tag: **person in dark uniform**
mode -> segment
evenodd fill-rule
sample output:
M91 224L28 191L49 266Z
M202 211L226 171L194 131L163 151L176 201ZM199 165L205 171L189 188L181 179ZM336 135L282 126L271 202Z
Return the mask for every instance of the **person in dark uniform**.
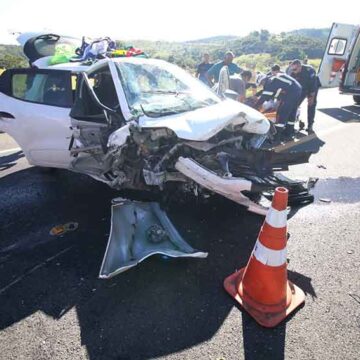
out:
M203 60L197 67L196 74L194 75L207 85L209 86L210 84L207 77L207 72L213 65L214 64L210 63L210 57L208 53L204 53L206 54L203 54Z
M292 61L289 69L291 76L295 78L302 86L302 91L299 103L299 107L306 97L307 99L307 116L308 126L306 130L309 134L313 132L313 127L315 116L317 102L317 98L318 90L321 84L315 70L312 66L302 64L299 59ZM300 130L304 127L300 124Z
M284 73L278 73L276 76L266 77L260 82L263 84L263 91L255 106L259 109L264 102L276 97L280 102L277 112L276 124L275 125L279 138L283 135L290 137L294 136L294 126L296 118L296 114L302 91L302 88L298 81Z

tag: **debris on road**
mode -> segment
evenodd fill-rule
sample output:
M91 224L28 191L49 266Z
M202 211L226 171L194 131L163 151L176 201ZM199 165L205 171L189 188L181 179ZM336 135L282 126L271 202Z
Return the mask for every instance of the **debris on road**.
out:
M177 231L164 211L161 210L159 204L154 202L147 203L127 200L120 198L113 200L111 223L111 229L107 247L100 271L99 277L107 279L125 271L135 266L148 257L157 254L169 257L187 257L206 258L208 254L194 249L187 243L183 239Z
M306 185L307 190L309 190L315 187L316 183L318 182L319 178L315 177L310 177L307 182Z
M330 203L331 203L331 199L327 198L321 198L319 199L321 202Z
M71 231L75 231L78 227L78 223L76 222L70 222L68 223L55 226L50 230L49 234L53 236L59 236Z

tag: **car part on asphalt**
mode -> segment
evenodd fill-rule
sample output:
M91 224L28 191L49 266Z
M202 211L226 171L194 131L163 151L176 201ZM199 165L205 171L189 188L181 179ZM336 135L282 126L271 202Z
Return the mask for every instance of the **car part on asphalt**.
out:
M200 258L207 258L207 253L195 250L189 244L184 241L167 216L165 212L161 210L159 204L154 202L145 203L126 200L121 198L113 200L111 222L111 229L106 250L100 271L99 278L108 279L129 269L139 264L140 262L153 255L158 254L174 258L183 257Z
M70 222L68 223L55 226L50 230L49 234L53 236L59 236L71 231L75 231L78 227L78 223L76 222Z
M279 187L275 189L275 193L271 207L268 212L247 266L243 268L226 278L224 282L224 286L227 292L261 325L267 327L274 327L305 301L305 295L302 290L287 280L287 254L286 250L287 236L287 215L288 193L288 189Z

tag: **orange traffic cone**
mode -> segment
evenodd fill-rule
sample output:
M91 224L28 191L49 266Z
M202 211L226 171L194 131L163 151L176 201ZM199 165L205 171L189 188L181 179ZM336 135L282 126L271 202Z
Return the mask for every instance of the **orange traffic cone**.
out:
M267 327L274 327L296 308L305 301L305 295L302 290L290 282L287 278L286 244L287 240L287 233L286 229L287 221L287 214L288 190L285 188L280 187L276 188L271 207L268 212L251 256L246 267L239 270L225 279L224 286L227 292L261 325Z

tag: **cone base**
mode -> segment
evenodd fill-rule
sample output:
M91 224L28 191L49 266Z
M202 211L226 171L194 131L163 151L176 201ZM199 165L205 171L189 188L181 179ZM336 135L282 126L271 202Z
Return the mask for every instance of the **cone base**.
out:
M288 285L290 292L290 297L291 297L288 307L284 306L283 310L279 312L266 312L260 311L246 302L244 300L238 292L237 288L237 284L241 284L242 279L245 267L226 278L224 282L224 288L242 307L245 310L261 325L268 328L273 327L277 325L299 306L305 301L305 295L303 291L298 287L292 283L288 279ZM262 304L261 305L262 308L267 305ZM272 308L269 306L269 310Z

